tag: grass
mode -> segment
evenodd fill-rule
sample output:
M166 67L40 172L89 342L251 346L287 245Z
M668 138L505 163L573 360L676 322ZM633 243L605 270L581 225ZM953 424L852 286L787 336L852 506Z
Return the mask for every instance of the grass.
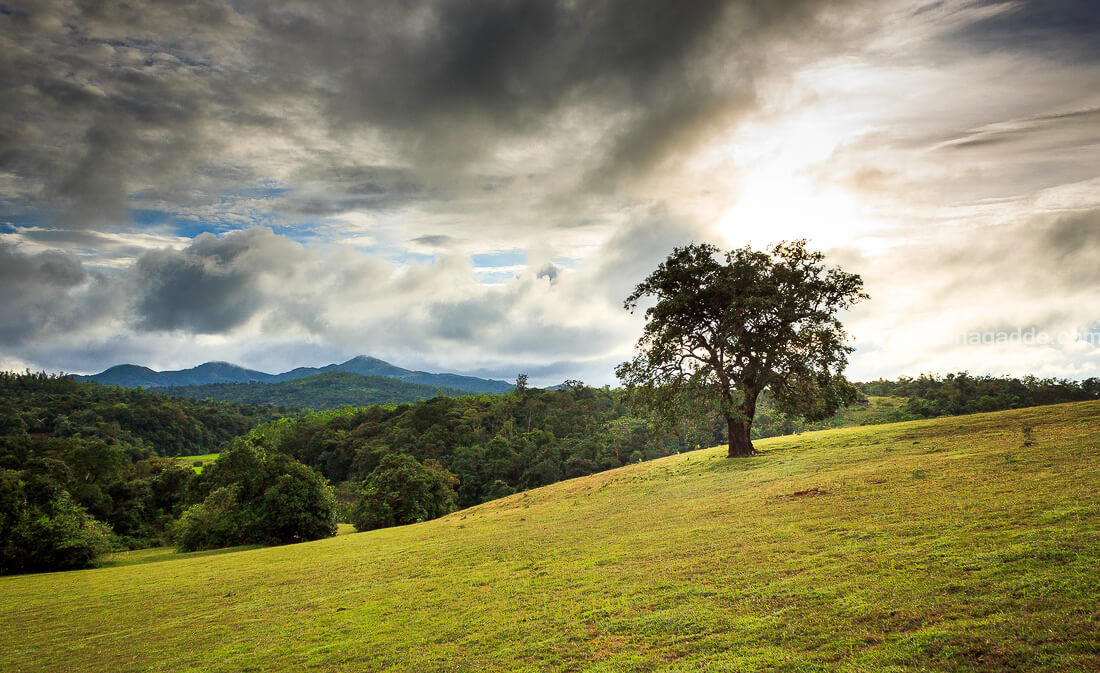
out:
M172 547L157 547L116 552L109 554L100 564L100 568L114 567L166 561L174 561L235 552L260 548L258 544L212 550L189 552L180 552ZM336 536L354 533L356 529L350 524L338 523Z
M905 413L903 409L909 399L901 397L868 396L866 406L854 405L842 408L831 418L812 424L808 424L807 429L818 430L882 424L900 421L915 420L914 416Z
M758 441L762 456L729 461L720 447L647 462L504 498L431 522L291 546L247 550L85 571L0 578L0 649L6 671L259 671L263 670L368 671L1098 671L1100 662L1100 403L1081 403L943 419L831 430Z
M842 408L833 419L834 427L845 427L865 425L881 424L895 420L908 400L903 397L869 396L867 400L868 404L864 406L855 405Z
M170 561L177 561L233 553L246 550L260 548L254 545L211 550L182 553L171 547L158 547L117 552L109 554L102 562L101 568L107 568Z
M174 459L183 465L188 467L192 467L196 473L201 474L204 468L216 461L220 454L218 453L175 457Z

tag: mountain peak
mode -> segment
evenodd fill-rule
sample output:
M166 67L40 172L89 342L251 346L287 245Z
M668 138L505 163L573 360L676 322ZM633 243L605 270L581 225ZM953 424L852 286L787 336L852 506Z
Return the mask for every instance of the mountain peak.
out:
M128 364L121 364L113 366L104 371L103 374L110 372L127 372L156 373L156 371L144 366L126 363Z
M222 369L244 369L238 365L224 361L211 361L199 365L193 368L195 370Z
M365 375L377 375L395 377L399 378L412 372L373 357L364 355L359 355L343 363L331 365L320 368L320 371L342 370Z
M375 357L361 354L354 357L341 364L343 365L347 365L355 363L379 363L391 366L393 366Z

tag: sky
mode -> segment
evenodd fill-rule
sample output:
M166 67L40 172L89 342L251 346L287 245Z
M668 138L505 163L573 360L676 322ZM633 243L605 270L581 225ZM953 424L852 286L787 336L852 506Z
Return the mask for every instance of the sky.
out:
M842 316L854 348L847 374L854 380L959 371L1078 379L1100 375L1100 11L1094 0L697 0L405 0L339 1L13 0L0 7L0 368L92 373L123 362L175 370L218 359L273 373L368 354L407 368L457 372L550 385L568 378L615 386L614 365L630 357L644 320L622 308L626 295L678 245L707 242L726 249L804 238L832 264L861 275L870 298Z

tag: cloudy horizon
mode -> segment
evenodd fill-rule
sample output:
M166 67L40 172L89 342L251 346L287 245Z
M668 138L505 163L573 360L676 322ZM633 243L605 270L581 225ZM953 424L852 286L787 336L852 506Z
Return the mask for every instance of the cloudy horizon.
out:
M621 306L628 293L677 245L703 241L727 248L805 238L833 264L862 275L871 298L843 316L855 348L847 374L855 380L958 371L1081 379L1100 374L1100 12L1087 0L781 0L708 0L686 4L652 0L281 2L210 0L198 3L37 0L0 7L0 282L0 368L94 373L124 362L168 371L219 359L269 373L370 355L407 368L512 379L521 371L543 386L570 378L615 386L614 365L629 358L643 322Z

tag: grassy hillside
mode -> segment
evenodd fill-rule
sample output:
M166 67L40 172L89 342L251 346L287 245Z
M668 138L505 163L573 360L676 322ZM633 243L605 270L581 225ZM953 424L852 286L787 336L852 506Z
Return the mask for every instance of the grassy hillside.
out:
M157 388L151 389L159 394L200 400L204 399L251 404L268 404L280 407L306 408L324 410L347 406L365 406L379 404L401 404L430 399L438 395L459 396L476 394L469 391L408 382L381 376L367 376L349 372L333 371L277 383L225 383Z
M0 578L1 649L7 670L164 671L314 670L809 671L1100 671L1100 440L1100 403L1090 402L961 417L825 431L758 441L759 457L730 462L719 448L668 457L560 483L465 510L436 521L303 544L65 573Z

